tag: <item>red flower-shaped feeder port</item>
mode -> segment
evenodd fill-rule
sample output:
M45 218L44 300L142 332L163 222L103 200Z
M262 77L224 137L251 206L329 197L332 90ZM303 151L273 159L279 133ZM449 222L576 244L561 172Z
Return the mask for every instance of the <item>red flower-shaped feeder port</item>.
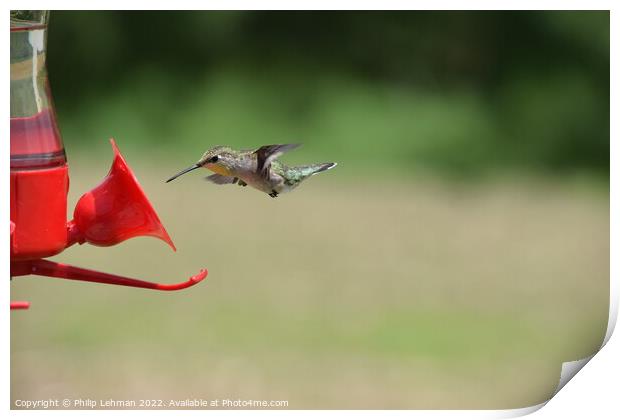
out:
M68 188L68 165L64 163L50 167L25 167L11 168L11 276L36 275L165 291L173 291L191 287L206 278L208 270L204 269L186 281L173 284L160 284L96 271L50 261L40 258L57 254L73 244L86 242L98 246L112 246L136 236L152 236L160 239L176 250L175 246L133 173L117 147L115 141L110 139L115 157L110 171L101 184L82 196L76 206L73 220L67 223L64 219ZM11 302L11 309L28 309L29 302ZM14 137L12 131L11 142L19 141L19 137Z

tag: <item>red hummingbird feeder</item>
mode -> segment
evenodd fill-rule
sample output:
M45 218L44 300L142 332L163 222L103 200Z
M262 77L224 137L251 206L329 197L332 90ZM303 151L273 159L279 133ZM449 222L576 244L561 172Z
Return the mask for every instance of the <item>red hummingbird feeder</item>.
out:
M111 141L114 157L111 169L100 185L81 196L75 208L72 221L67 222L67 196L69 185L68 165L53 106L46 69L45 56L48 16L48 11L11 11L11 86L10 155L10 276L36 275L166 291L179 290L195 285L207 276L207 270L203 269L186 281L174 284L161 284L99 272L43 259L60 253L71 245L87 243L98 246L112 246L136 236L152 236L162 240L175 250L174 244L113 139ZM10 309L28 309L29 302L11 302Z

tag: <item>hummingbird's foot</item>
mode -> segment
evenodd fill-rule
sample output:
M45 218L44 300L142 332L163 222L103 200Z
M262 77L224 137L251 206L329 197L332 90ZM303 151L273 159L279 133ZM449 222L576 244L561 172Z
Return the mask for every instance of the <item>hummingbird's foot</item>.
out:
M243 187L247 186L247 182L246 184L243 180L239 179L237 182L239 186L243 186Z
M239 180L239 178L235 177L234 176L232 183L234 184L238 182Z
M275 198L279 195L278 194L275 190L271 190L273 191L269 194L268 195L273 198Z

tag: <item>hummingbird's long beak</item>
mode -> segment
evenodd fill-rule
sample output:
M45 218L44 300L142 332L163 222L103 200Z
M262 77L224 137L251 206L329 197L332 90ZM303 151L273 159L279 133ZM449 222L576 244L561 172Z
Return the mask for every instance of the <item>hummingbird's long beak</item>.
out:
M167 183L175 179L184 174L193 170L201 167L200 165L196 164L193 165L181 171L167 180L166 179L166 183Z

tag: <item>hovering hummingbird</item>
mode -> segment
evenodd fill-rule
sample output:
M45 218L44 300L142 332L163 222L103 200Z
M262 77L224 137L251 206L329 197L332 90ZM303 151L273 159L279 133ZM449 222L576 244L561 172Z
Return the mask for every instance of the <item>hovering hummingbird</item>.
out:
M202 167L211 170L214 174L205 178L218 185L229 184L237 184L241 186L249 185L260 191L264 192L275 199L280 193L287 192L295 188L303 181L313 175L335 167L337 163L323 163L289 167L280 162L276 159L284 153L301 145L298 144L265 145L255 150L242 150L238 151L226 146L216 146L206 151L197 163L181 171L167 180L169 182L186 173Z

